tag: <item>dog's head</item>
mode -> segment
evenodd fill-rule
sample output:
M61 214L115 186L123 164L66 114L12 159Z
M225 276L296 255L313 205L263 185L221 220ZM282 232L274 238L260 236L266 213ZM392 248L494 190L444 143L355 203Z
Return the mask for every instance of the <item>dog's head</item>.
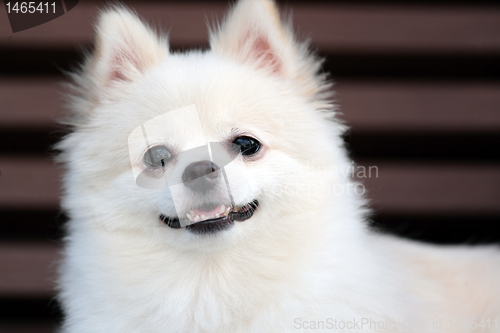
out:
M218 243L230 244L235 239L304 233L328 211L331 200L322 192L335 181L330 168L335 163L346 163L339 134L344 128L332 121L332 105L326 100L328 88L324 75L318 73L321 63L307 50L307 45L296 41L289 25L283 23L273 2L269 0L242 0L233 9L221 25L210 33L210 50L184 53L170 53L167 39L159 37L132 13L124 8L114 8L102 14L98 22L95 49L80 73L75 75L77 95L73 100L75 131L60 144L65 162L69 165L65 185L67 194L64 204L75 217L84 216L98 228L147 233L154 238L183 248Z

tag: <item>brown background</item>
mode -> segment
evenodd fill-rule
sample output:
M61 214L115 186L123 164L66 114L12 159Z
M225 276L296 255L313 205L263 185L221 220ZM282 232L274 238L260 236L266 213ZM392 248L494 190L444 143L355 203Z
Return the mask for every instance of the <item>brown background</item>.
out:
M291 0L280 4L293 8L294 22L301 37L311 37L313 46L327 59L324 67L336 81L337 98L346 121L353 128L345 138L355 160L362 165L378 165L379 177L365 180L374 210L372 225L403 236L437 243L496 242L500 240L500 60L500 7L489 1L430 1L408 2L297 1ZM0 332L50 332L61 316L56 302L52 300L54 263L61 240L60 226L66 221L58 207L60 171L53 164L51 146L64 132L53 120L63 113L60 82L64 80L61 72L75 67L81 59L81 51L91 48L92 24L101 2L81 1L72 11L55 20L12 35L4 6L0 10ZM127 1L129 5L157 27L169 32L173 50L207 46L206 18L220 17L226 7L226 1Z

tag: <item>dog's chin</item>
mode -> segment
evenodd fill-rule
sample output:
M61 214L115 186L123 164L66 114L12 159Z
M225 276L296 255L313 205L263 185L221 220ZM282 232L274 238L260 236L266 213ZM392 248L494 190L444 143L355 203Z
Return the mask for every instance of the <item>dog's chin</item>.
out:
M201 208L194 208L189 211L183 221L186 226L186 230L196 234L211 234L227 230L233 226L235 221L240 222L246 221L252 217L258 207L259 203L257 199L243 206L228 207L222 204L220 205L205 206ZM169 228L177 229L181 228L181 222L179 217L171 217L161 214L160 218Z

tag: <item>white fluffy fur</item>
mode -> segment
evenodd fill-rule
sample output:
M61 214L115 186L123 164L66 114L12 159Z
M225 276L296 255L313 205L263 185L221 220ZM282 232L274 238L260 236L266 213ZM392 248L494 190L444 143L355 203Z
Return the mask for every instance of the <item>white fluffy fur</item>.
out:
M500 315L500 253L493 247L438 247L374 234L366 228L364 202L360 196L328 193L336 184L351 188L356 184L346 175L331 170L350 167L340 135L345 128L333 119L333 107L326 97L328 85L318 71L320 64L308 51L306 45L296 42L289 26L282 23L274 3L269 0L240 0L220 27L210 34L211 50L175 54L169 52L166 40L159 38L132 13L122 8L114 8L103 13L98 21L96 49L79 74L75 74L77 95L72 100L74 131L60 143L61 159L66 165L63 205L70 217L61 272L59 297L66 315L62 329L63 333L160 332L282 332L307 331L296 327L333 318L346 321L365 318L402 325L406 321L428 321L428 330L432 332L432 321L442 318L444 332L449 319L483 318L492 320ZM142 189L135 184L130 168L127 144L128 134L142 123L159 115L192 104L196 105L208 141L225 141L234 131L253 134L266 146L263 156L252 162L237 160L232 167L245 177L234 196L239 204L258 197L260 206L252 218L218 234L196 235L184 229L171 229L159 220L159 214L173 205L161 190ZM165 137L180 148L190 145L189 124L178 122L165 129ZM355 331L385 331L367 325Z

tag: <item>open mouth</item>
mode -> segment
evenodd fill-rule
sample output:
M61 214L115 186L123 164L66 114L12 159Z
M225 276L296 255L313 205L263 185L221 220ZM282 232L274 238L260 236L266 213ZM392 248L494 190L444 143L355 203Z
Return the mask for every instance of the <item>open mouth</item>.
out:
M237 221L241 222L247 220L252 217L259 204L257 200L253 200L253 201L243 206L227 206L223 204L196 208L192 208L186 215L186 218L190 224L186 226L186 229L197 234L210 233L221 231L230 227ZM160 215L160 219L170 227L175 229L182 228L178 217L173 218L163 215Z

